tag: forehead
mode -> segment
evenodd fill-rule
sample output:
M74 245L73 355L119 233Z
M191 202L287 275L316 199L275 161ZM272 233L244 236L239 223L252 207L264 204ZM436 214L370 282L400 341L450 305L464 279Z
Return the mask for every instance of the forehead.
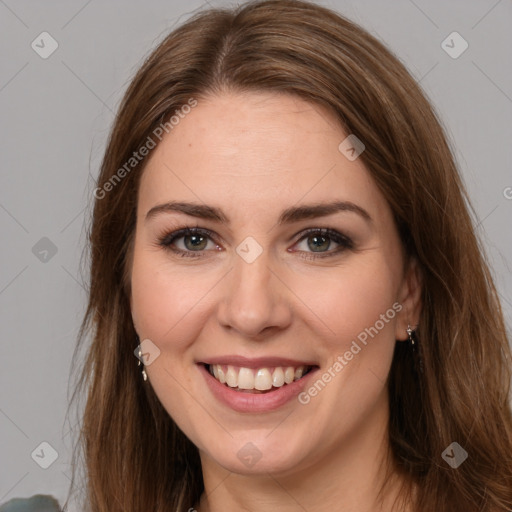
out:
M386 213L387 205L360 159L350 161L339 151L339 145L347 136L331 112L319 106L290 95L266 93L233 94L204 98L181 119L154 150L143 173L139 195L140 210L144 213L156 204L172 200L186 200L216 205L236 217L250 217L257 213L262 215L279 214L283 208L303 202L315 202L341 200L357 202L378 216Z

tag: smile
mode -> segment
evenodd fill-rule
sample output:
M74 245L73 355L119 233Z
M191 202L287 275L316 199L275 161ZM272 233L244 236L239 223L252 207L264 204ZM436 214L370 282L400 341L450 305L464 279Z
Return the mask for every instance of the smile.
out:
M251 393L266 393L290 384L295 381L299 380L310 372L313 367L304 365L296 366L281 366L271 367L249 368L240 366L216 364L206 364L205 366L208 372L218 381L228 387L240 392Z
M320 367L315 360L301 360L278 356L253 357L249 358L236 354L232 355L211 356L195 362L204 380L206 385L216 402L237 412L246 413L269 413L291 403L299 404L295 399L303 390L319 371Z

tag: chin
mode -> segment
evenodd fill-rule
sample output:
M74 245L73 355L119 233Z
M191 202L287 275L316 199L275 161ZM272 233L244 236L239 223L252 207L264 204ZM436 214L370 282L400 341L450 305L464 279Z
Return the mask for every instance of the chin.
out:
M299 436L292 440L284 428L280 436L273 432L275 425L271 428L264 431L256 431L248 432L236 439L224 440L215 444L215 448L211 451L206 445L206 453L208 458L228 471L243 475L287 474L302 466L310 451L306 445L307 436L301 441ZM209 440L210 446L213 441ZM202 458L206 455L202 453Z

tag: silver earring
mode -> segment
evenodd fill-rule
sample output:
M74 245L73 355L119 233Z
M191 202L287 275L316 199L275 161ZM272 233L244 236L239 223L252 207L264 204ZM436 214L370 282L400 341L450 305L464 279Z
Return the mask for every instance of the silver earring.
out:
M142 362L141 363L142 357L142 349L140 344L140 340L138 336L138 334L136 337L139 344L138 347L138 366L141 366ZM143 380L146 381L147 381L147 374L145 370L145 368L143 365L142 372Z
M409 324L406 330L409 338L408 340L411 346L414 348L415 344L415 341L414 336L415 332Z
M409 344L412 350L413 357L418 368L420 373L423 374L424 372L423 364L423 360L419 352L418 347L419 349L418 345L415 328L414 330L409 324L406 330L408 337Z

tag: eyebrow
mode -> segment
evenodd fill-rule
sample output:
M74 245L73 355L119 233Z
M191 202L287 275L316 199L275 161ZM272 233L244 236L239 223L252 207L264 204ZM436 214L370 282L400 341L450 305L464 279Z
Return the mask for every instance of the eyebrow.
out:
M335 201L327 203L317 203L291 207L282 211L278 221L278 225L294 223L303 220L326 216L341 212L347 212L356 213L369 223L372 223L373 219L365 209L349 201ZM172 201L157 205L151 208L146 215L146 221L162 213L169 212L179 212L193 217L215 221L230 224L229 218L224 214L222 210L216 207L197 203Z

